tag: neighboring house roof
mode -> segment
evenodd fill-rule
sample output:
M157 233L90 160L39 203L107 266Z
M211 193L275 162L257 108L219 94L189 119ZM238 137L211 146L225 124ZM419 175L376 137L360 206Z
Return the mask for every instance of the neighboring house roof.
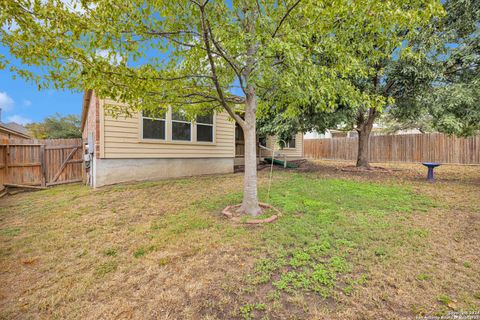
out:
M15 135L17 135L23 138L30 139L31 137L29 134L27 129L21 125L14 122L4 123L0 123L0 131L2 131Z
M83 132L87 117L89 105L90 105L90 101L92 96L93 90L85 90L84 93L82 106L81 123L81 132Z

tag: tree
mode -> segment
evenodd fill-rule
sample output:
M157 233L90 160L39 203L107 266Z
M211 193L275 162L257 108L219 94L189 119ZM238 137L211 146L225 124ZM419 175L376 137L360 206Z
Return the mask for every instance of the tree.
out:
M369 0L349 1L288 0L243 0L223 1L206 0L150 1L85 0L68 2L63 0L22 1L0 1L0 41L14 57L22 60L23 65L19 66L0 56L0 67L8 65L11 71L38 84L39 88L66 88L74 90L94 89L100 97L107 97L129 104L129 109L110 106L110 112L115 115L143 111L160 114L168 105L177 110L182 108L190 117L215 110L224 110L241 126L245 137L245 168L244 191L241 211L254 215L259 213L256 172L256 126L257 110L264 102L257 99L260 93L264 98L268 92L288 91L289 112L294 114L297 107L310 101L323 101L317 108L328 108L337 98L337 83L354 69L363 74L367 72L354 52L372 46L372 37L362 38L362 34L383 29L391 16L396 17L399 6L394 2ZM325 56L334 56L338 59L319 69L314 61ZM430 5L432 1L400 0L402 6ZM355 105L360 100L355 91L347 100ZM40 74L24 65L41 66L45 72ZM238 106L242 106L243 117L238 114ZM321 90L316 90L313 84L321 84ZM413 18L402 17L416 21L419 16L414 14ZM352 69L351 64L361 66Z
M424 92L432 78L433 72L425 63L429 52L425 47L416 45L418 30L426 28L443 13L439 2L430 2L431 10L425 10L424 4L418 3L418 7L411 7L404 11L406 17L413 17L404 20L390 28L383 30L374 34L375 39L375 45L365 58L372 72L366 77L360 76L352 79L353 84L364 94L372 97L374 103L369 105L364 104L357 107L352 120L352 126L358 133L358 145L356 167L369 168L369 151L370 137L373 126L384 110L395 110L403 107L411 101L410 97L415 95L419 92ZM380 57L377 59L368 59L369 54Z
M283 102L293 95L287 90L279 90L272 104L282 111L273 113L266 109L260 122L263 131L271 134L290 135L299 130L305 131L316 130L323 133L327 128L335 128L339 126L345 129L355 129L358 133L357 167L368 168L369 139L374 123L385 109L398 108L395 98L402 97L401 102L406 103L407 97L427 87L434 73L422 63L426 58L428 52L422 47L411 48L417 36L417 30L428 25L437 15L442 13L439 1L397 1L388 5L388 10L373 10L368 6L363 16L357 16L359 27L350 33L339 31L348 25L339 26L336 30L348 38L342 40L351 44L352 51L349 57L352 61L349 73L342 73L346 77L338 81L337 91L342 93L336 96L315 97L308 99L289 112L289 106ZM314 55L315 67L321 69L331 69L331 65L339 58L334 55L319 55L308 49L308 54ZM315 42L320 41L319 52L325 52L325 44L312 35ZM272 126L271 123L281 123L281 126ZM315 91L321 91L321 86ZM323 107L327 102L329 107Z
M25 126L28 130L31 136L38 139L51 139L74 138L81 138L82 136L80 129L80 125L81 121L79 116L75 114L63 116L57 112L55 115L47 117L41 122L28 124Z
M354 4L344 0L331 5L329 1L301 0L290 1L258 0L213 1L208 0L148 1L86 0L69 2L61 0L23 1L0 1L0 41L14 57L22 60L23 65L19 66L0 56L0 67L8 65L11 71L38 84L39 88L66 88L74 90L94 89L99 96L112 98L129 105L128 109L110 106L110 112L115 115L143 110L152 113L161 113L168 105L177 110L181 108L191 117L216 110L224 110L241 126L245 137L245 168L244 191L241 211L253 215L259 214L256 172L256 136L257 90L271 87L269 80L275 78L279 67L301 76L297 69L311 61L305 58L303 42L305 30L315 29L320 37L330 37L337 20L346 18L363 5L360 1ZM44 72L40 74L25 66L42 66ZM238 114L238 106L243 106L243 117Z
M450 0L443 3L446 14L442 19L437 19L427 28L420 29L414 42L414 48L421 48L429 54L417 63L416 73L427 75L426 85L422 86L420 90L412 90L416 84L412 82L406 65L398 65L396 72L402 86L396 99L403 107L392 109L389 113L389 119L404 127L421 127L427 119L432 129L461 136L466 136L478 133L480 129L480 72L479 68L480 60L480 2L475 0Z

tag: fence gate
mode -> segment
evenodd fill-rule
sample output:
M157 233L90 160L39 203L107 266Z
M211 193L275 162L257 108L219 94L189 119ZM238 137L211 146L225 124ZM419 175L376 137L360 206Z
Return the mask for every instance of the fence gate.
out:
M52 185L76 182L82 181L82 139L59 139L37 140L5 139L0 141L0 185L48 186Z

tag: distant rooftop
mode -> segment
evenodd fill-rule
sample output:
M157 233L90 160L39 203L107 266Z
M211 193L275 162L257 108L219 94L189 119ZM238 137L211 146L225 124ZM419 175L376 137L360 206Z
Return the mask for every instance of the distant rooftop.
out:
M23 134L28 135L28 130L23 126L15 122L4 123L0 122L0 125L13 131L15 131Z
M6 123L0 122L0 129L1 129L8 132L15 133L20 136L22 136L25 138L30 138L30 136L27 129L23 126L17 123L13 122Z

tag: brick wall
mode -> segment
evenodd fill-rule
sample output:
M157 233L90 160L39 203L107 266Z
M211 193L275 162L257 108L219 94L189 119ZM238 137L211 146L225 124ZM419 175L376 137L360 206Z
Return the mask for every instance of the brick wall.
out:
M100 136L100 123L99 104L99 100L93 92L89 103L88 112L86 117L85 126L82 134L82 138L86 141L88 140L88 135L91 131L93 133L93 137L95 144L94 152L97 159L99 158L100 152L99 138Z

